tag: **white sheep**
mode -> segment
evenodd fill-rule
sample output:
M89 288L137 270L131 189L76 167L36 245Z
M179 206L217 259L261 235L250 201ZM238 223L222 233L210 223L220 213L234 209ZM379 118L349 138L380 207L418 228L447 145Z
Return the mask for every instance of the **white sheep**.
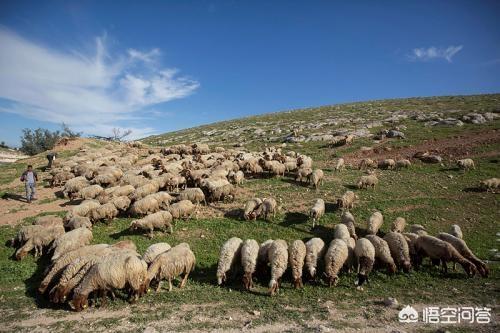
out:
M373 190L379 181L376 175L372 174L372 175L361 176L357 184L358 189L368 189L368 187L371 187Z
M21 238L25 240L25 242L21 247L16 250L15 256L16 260L20 260L24 258L31 250L35 249L35 257L41 256L43 253L43 248L49 246L53 241L64 233L64 227L60 225L50 227L46 227L38 225L35 225L30 227L37 227L30 234L26 234Z
M466 171L471 169L475 169L475 164L473 160L469 158L465 159L462 159L457 161L457 164L458 168Z
M396 232L403 233L406 225L406 220L402 217L397 217L393 222L391 226L391 231Z
M348 191L342 195L342 197L337 200L337 206L342 209L350 209L354 208L354 203L357 198L358 198L356 194L352 191Z
M194 212L195 214L196 208L196 207L191 201L187 200L182 200L180 201L175 203L171 205L170 206L169 211L174 219L189 218L191 217Z
M370 217L367 222L367 234L372 234L376 235L383 223L383 215L379 212L378 211L373 213Z
M375 248L369 240L365 238L361 238L356 241L356 243L354 251L357 258L358 264L358 278L355 285L361 286L365 281L369 283L368 277L373 268L374 263L375 259Z
M101 205L91 210L89 214L90 216L91 221L98 221L102 220L111 221L114 217L118 216L119 212L118 210L113 203L110 202L103 205Z
M310 209L309 216L312 221L312 227L314 228L317 222L318 222L319 225L319 220L322 218L325 213L325 203L323 199L316 199L316 200L312 208Z
M52 262L56 260L63 254L89 244L92 241L93 237L92 231L85 227L81 227L70 231L62 235L55 239L50 248L49 251L53 251Z
M396 169L408 168L411 167L411 162L407 159L399 159L401 160L397 160L395 166Z
M340 239L333 239L330 244L324 258L325 266L325 274L328 281L330 287L337 285L339 279L338 275L341 269L344 265L348 258L348 248L347 244L344 240Z
M73 230L81 227L85 227L89 229L92 229L92 224L89 218L88 217L74 216L70 219L71 220L64 222L64 226L66 230Z
M349 231L350 237L356 239L358 238L356 234L355 225L355 219L353 215L348 211L344 211L341 216L341 223L347 226L347 228Z
M302 240L296 240L289 246L289 265L291 269L294 286L296 288L303 288L302 276L303 270L306 254L306 246Z
M321 260L322 260L325 250L325 245L324 241L320 238L313 238L305 243L306 247L306 251L305 266L311 278L315 279L318 268L318 266L322 264Z
M246 290L250 290L253 286L253 281L252 277L256 270L259 250L259 245L256 240L250 239L246 239L243 243L241 247L241 262L243 270L243 284Z
M486 277L489 275L489 270L486 264L475 255L469 248L464 240L451 234L445 233L440 233L436 236L440 239L451 244L464 258L472 262L476 267L481 276Z
M339 158L337 161L337 162L334 168L335 170L335 171L339 172L345 169L345 162L343 158Z
M487 179L480 182L480 188L487 191L487 192L491 190L492 191L497 189L500 188L500 178L489 178L491 179Z
M319 186L323 184L324 174L324 172L320 169L314 169L311 174L308 175L308 180L311 185L317 190Z
M344 224L336 224L334 228L334 239L341 239L345 241L347 243L350 237L350 233L346 225Z
M461 229L459 225L455 224L454 224L450 226L449 233L450 234L458 238L463 239L463 234Z
M260 276L264 276L269 267L268 266L268 251L270 246L273 242L275 240L271 239L269 239L260 244L257 261L257 272L258 272Z
M388 243L383 239L378 236L374 235L367 235L365 238L369 240L373 245L375 249L375 257L378 262L382 265L386 267L388 273L391 274L395 273L397 268L393 258L391 255L390 249Z
M271 277L269 283L269 292L272 297L278 290L280 285L281 278L286 270L288 265L288 246L285 240L278 239L273 242L270 247L268 253L268 259L271 269Z
M181 191L177 197L178 202L179 201L184 200L190 200L193 204L198 204L202 202L206 205L207 205L205 195L201 189L199 188L187 188L182 191Z
M243 212L243 218L246 220L251 220L251 219L255 220L257 216L257 214L255 211L259 208L263 201L259 198L254 198L246 202Z
M129 211L128 211L130 215L136 216L141 215L145 215L159 211L160 209L158 201L155 198L151 197L146 197L135 202L130 206Z
M217 270L216 276L218 285L220 285L228 280L227 274L231 273L235 277L241 258L241 252L242 240L236 237L232 237L223 244L220 251Z
M173 228L172 224L173 218L169 211L161 211L148 215L141 219L132 221L130 225L130 230L134 231L137 230L145 230L149 231L148 237L153 239L154 233L153 235L154 229L159 229L167 231L167 229L169 233L173 233Z
M410 271L411 267L411 261L409 247L405 237L401 233L392 231L385 234L384 239L388 244L392 256L398 268L403 270L406 274Z
M162 242L158 243L156 243L149 246L144 253L142 257L145 262L149 265L157 256L171 249L171 247L168 243Z

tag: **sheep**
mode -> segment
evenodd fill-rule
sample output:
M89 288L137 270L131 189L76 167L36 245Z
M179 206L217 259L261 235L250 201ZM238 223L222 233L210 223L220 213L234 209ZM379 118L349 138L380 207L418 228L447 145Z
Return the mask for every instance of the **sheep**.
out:
M395 164L395 168L398 169L407 168L411 167L411 162L407 159L399 159L401 160L397 160Z
M344 265L348 258L348 247L345 241L341 239L332 240L326 253L324 258L325 264L325 276L328 281L330 287L337 285L339 277L338 276L340 270Z
M371 187L373 190L379 181L376 175L372 174L372 175L361 176L357 184L358 189L368 189L368 187Z
M492 191L497 189L500 188L500 178L489 178L491 179L487 179L480 182L480 188L488 192L491 190Z
M158 203L160 208L163 209L168 209L170 205L170 203L173 199L174 198L167 193L167 192L162 191L160 192L154 193L147 196L147 197L151 197L155 199Z
M268 259L271 269L271 277L269 283L269 292L272 297L277 291L278 291L281 279L288 266L288 246L285 240L278 239L278 240L273 241L269 248L268 255Z
M243 284L245 289L249 290L253 287L253 283L252 276L256 269L259 250L259 245L256 240L250 239L246 239L243 243L241 247L241 262L243 270Z
M73 173L65 171L61 171L63 172L59 172L53 175L49 182L50 187L52 188L55 186L59 186L63 184L65 184L65 182L73 178L75 178L75 176Z
M130 225L130 230L149 230L149 235L148 233L149 238L153 238L154 234L153 235L154 229L160 229L167 230L168 228L169 233L173 233L173 229L172 224L173 219L171 213L168 211L161 211L154 213L145 217L141 219L132 221Z
M58 225L52 227L36 226L31 235L26 234L26 241L15 253L16 260L21 260L33 249L35 249L35 257L42 255L43 251L43 247L49 246L56 238L65 233L63 225ZM28 239L27 236L31 236Z
M139 200L151 194L158 192L159 188L159 185L155 182L149 182L137 188L134 192L129 195L130 200Z
M305 243L306 247L306 251L305 266L311 278L315 279L318 267L321 263L321 260L325 251L325 245L324 241L320 238L313 238Z
M63 193L66 197L68 197L72 200L75 196L75 194L85 187L87 187L89 184L88 180L84 177L83 176L79 176L68 180L64 186Z
M234 198L235 190L234 186L226 179L214 179L208 178L210 179L204 179L201 183L201 187L204 188L208 192L210 201L214 201L225 200L228 198Z
M295 240L289 248L289 256L288 254L290 268L291 268L294 286L296 288L303 288L302 276L303 270L306 254L306 246L302 240Z
M362 159L359 164L358 167L360 170L367 169L373 168L372 169L377 167L377 162L373 161L372 159L366 158L364 159Z
M242 185L245 178L244 177L244 173L240 170L236 172L231 171L228 176L228 177L234 184L239 186ZM285 164L285 168L286 170L286 166Z
M100 206L100 203L96 201L92 200L86 200L81 203L73 208L66 216L65 219L66 221L70 219L71 217L75 216L90 217L90 212L94 209Z
M301 169L308 168L308 169L312 168L312 166L313 162L311 157L304 155L299 155L297 158L297 164Z
M160 209L158 201L152 197L147 197L145 198L144 198L134 202L131 206L128 211L130 216L131 215L136 216L141 215L145 215L159 211Z
M195 204L197 204L197 205L201 202L203 202L206 206L207 204L205 196L205 195L201 189L199 188L186 188L185 190L181 191L177 197L178 202L179 201L184 200L189 200Z
M365 238L369 240L373 244L375 251L375 257L378 262L382 265L386 267L388 274L392 274L396 272L397 267L392 256L391 257L391 252L388 243L383 239L378 236L374 235L367 235Z
M144 292L144 285L147 275L147 266L145 262L136 255L127 252L116 256L108 256L104 259L93 266L80 283L75 289L73 297L70 303L71 308L77 311L81 311L88 306L88 295L92 292L100 290L105 292L112 289L122 289L128 286L131 290L131 301Z
M377 167L381 169L393 169L395 166L395 161L392 159L386 159L378 161Z
M91 210L89 216L91 220L93 222L101 220L111 221L114 217L118 216L118 212L119 213L117 209L113 203L110 202L103 205L101 205Z
M465 159L462 159L457 161L457 165L459 169L461 169L465 171L472 169L475 169L475 164L473 160L469 158Z
M403 233L404 230L406 225L406 220L402 217L397 217L393 222L391 226L391 231L396 232Z
M315 169L312 173L308 175L308 182L317 190L319 186L323 184L324 173L323 172L321 169Z
M486 264L475 255L469 248L464 240L451 234L441 232L436 236L440 239L451 244L463 257L473 263L482 277L487 277L489 274L489 270Z
M361 286L365 281L369 283L368 277L370 272L372 271L375 259L375 249L372 243L368 239L364 238L361 238L356 241L354 252L358 261L358 278L355 284Z
M288 160L284 162L286 172L291 172L296 171L298 167L295 159L291 160Z
M171 249L171 247L168 243L162 242L158 243L156 243L149 246L142 257L143 259L148 265L151 264L154 259L159 255Z
M40 225L46 227L51 227L64 224L63 223L63 219L61 217L54 215L47 215L43 216L37 217L33 223L33 225Z
M315 228L317 221L319 225L319 220L322 218L325 213L325 204L323 199L316 199L316 200L312 208L310 209L309 216L312 220L312 228Z
M127 196L127 197L132 194L135 190L134 186L130 185L121 185L123 186L119 186L111 193L113 197L116 197Z
M126 196L115 196L117 197L113 197L110 201L119 211L125 211L129 208L131 204L131 200Z
M175 203L171 205L170 206L169 211L174 219L188 218L192 217L191 216L195 211L196 207L191 201L187 200L182 200L180 201Z
M408 244L410 257L412 263L415 263L416 261L416 256L415 243L416 239L420 236L418 234L410 232L406 232L402 234L405 238Z
M85 227L81 227L68 232L63 234L54 240L49 250L49 251L53 251L52 262L56 260L63 254L89 244L92 241L93 237L92 231L91 231Z
M413 233L417 234L419 236L427 235L427 230L426 232L425 227L419 224L413 224L411 225L410 226L410 232Z
M246 202L243 212L243 216L244 220L251 220L251 219L255 220L257 216L257 214L253 212L258 209L262 203L262 200L259 198L254 198Z
M344 224L337 224L334 228L334 239L340 239L344 240L347 244L349 237L350 239L350 234L348 229L346 225Z
M151 264L147 272L147 278L145 284L145 289L147 290L151 281L154 279L158 282L156 289L157 293L160 289L162 280L167 278L169 285L169 291L172 291L172 280L183 273L183 278L178 288L182 288L186 285L189 274L195 269L196 259L194 254L187 243L182 243L161 254L156 257Z
M89 229L92 229L92 224L89 218L88 217L74 216L70 219L70 220L64 223L64 226L66 230L70 231L81 227L85 227Z
M232 237L223 244L220 251L217 270L216 276L218 285L220 285L228 280L227 274L231 272L234 277L237 273L237 268L239 265L241 258L241 254L242 240L236 237Z
M358 198L356 194L355 193L351 191L348 191L342 195L342 197L337 200L337 205L339 208L346 209L351 209L354 207L354 203L357 198Z
M463 268L466 274L470 277L474 276L477 270L475 265L470 261L462 256L451 244L438 238L429 235L425 235L417 238L415 242L415 248L417 255L416 267L420 265L423 256L427 256L431 258L431 260L440 260L444 272L447 273L447 262L451 261L459 263Z
M337 162L334 168L335 170L335 171L339 172L345 169L345 162L343 158L339 158L337 161Z
M455 224L451 226L450 225L449 234L450 234L458 238L463 239L463 234L461 229L459 225Z
M295 181L297 181L301 183L303 182L303 179L307 179L312 172L313 172L311 168L299 168L296 173Z
M383 223L383 215L379 212L378 211L373 213L370 217L367 222L367 234L371 234L376 235Z
M345 225L346 225L347 228L349 232L350 236L356 240L358 238L356 234L355 225L355 219L353 215L348 211L344 211L341 216L341 223Z
M265 198L262 203L255 211L258 217L259 216L263 216L266 221L269 221L270 216L272 215L273 219L275 218L278 208L276 200L273 198Z
M411 267L411 263L409 246L406 240L405 236L398 232L393 232L391 231L386 234L383 239L387 242L392 256L398 268L403 270L406 274L410 271Z
M84 199L94 199L96 198L104 192L104 189L99 185L91 185L81 189L79 192L79 196Z

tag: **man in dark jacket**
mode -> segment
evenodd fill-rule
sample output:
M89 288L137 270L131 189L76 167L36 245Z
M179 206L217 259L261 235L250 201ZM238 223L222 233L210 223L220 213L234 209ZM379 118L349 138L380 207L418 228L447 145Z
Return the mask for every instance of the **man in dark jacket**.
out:
M32 165L28 165L27 170L23 172L23 173L20 180L24 182L25 182L26 198L28 203L32 203L30 202L35 199L35 195L36 181L38 181L37 173L33 170Z
M51 169L52 164L55 159L57 155L55 152L49 152L46 156L46 157L48 161L48 165L47 169Z

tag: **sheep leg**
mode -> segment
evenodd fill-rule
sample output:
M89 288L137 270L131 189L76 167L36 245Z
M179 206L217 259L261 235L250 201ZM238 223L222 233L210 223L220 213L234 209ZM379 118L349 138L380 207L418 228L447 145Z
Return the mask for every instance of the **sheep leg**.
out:
M173 279L169 278L168 281L169 285L169 289L168 289L170 293L172 290L172 281L171 280Z
M159 291L161 287L162 280L159 280L156 288L155 292L159 292Z
M190 273L185 273L183 278L180 284L179 288L184 288L185 284L186 285L189 274Z
M151 240L154 236L154 230L152 227L149 232L148 236Z
M446 275L448 273L447 264L445 260L441 260L442 270Z

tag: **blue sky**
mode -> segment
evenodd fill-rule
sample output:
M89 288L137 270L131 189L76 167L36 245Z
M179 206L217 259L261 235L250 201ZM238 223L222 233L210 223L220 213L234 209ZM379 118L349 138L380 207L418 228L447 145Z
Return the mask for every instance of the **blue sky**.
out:
M44 1L2 0L0 6L0 139L12 145L17 144L23 127L43 127L57 129L62 121L87 134L108 135L113 127L132 128L134 138L241 116L312 106L383 98L500 92L500 2L496 1L261 1Z

